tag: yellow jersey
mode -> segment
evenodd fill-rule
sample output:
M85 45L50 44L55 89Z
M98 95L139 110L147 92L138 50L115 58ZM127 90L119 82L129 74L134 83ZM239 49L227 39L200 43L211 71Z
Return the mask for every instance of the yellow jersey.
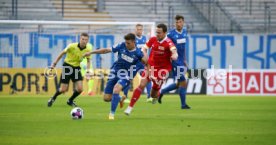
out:
M64 61L65 62L75 67L79 67L81 62L83 58L81 57L85 54L84 53L92 51L92 44L88 43L87 44L85 48L83 49L82 50L79 46L79 43L72 43L70 44L62 51L66 52L66 57ZM87 58L91 59L91 56L87 57Z

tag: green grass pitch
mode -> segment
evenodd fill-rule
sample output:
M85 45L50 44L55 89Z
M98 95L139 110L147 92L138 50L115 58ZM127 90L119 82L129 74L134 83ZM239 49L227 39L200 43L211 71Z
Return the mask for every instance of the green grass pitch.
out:
M105 145L109 144L120 145L276 145L276 97L267 97L263 96L253 97L230 97L220 96L214 97L189 95L187 100L192 108L191 110L181 110L179 98L177 95L168 95L164 97L163 104L154 104L146 103L146 99L144 95L139 100L130 116L126 116L123 112L126 106L122 109L118 108L114 121L108 120L108 115L110 108L110 103L103 102L101 96L91 97L86 97L80 96L77 100L78 105L85 110L84 120L72 120L70 116L71 107L66 105L67 95L60 96L51 108L46 107L46 103L49 97L44 95L22 96L23 95L0 96L0 145Z

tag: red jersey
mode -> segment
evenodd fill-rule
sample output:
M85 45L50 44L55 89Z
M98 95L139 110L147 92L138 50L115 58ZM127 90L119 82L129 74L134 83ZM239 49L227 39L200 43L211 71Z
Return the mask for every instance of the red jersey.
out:
M175 46L171 39L170 39L167 37L165 37L162 41L158 41L158 39L154 36L153 38L152 36L146 44L147 47L150 48L151 48L151 50L148 62L151 65L149 66L154 66L154 68L159 69L165 69L169 71L172 69L171 60L171 49L175 49Z

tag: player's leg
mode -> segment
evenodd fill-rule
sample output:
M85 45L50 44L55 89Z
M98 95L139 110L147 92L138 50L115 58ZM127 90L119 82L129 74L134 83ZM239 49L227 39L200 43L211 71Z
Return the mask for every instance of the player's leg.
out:
M131 107L133 107L135 104L139 99L141 95L141 94L146 86L146 85L148 82L148 78L142 78L138 87L134 90L133 95L131 99L131 101L129 105Z
M103 100L106 102L111 102L112 98L112 94L108 94L104 93Z
M147 86L146 84L147 98L147 102L152 102L152 98L150 94L151 93L152 83L150 82L148 82Z
M68 89L69 83L65 84L67 83L62 83L61 82L60 87L57 91L52 98L54 100L56 100L59 95L68 91Z
M59 95L63 93L67 92L68 88L68 84L61 83L60 86L60 87L50 99L48 100L47 105L49 107L51 107Z
M174 78L175 80L176 78L177 82L176 84L175 82L160 90L162 91L158 92L160 93L158 99L158 103L161 104L162 104L162 98L164 97L164 93L165 94L173 90L174 90L178 89L179 85L179 81L182 81L184 76L184 81L185 79L185 70L184 66L181 66L175 63L172 64L173 66L172 74Z
M158 101L160 89L164 81L165 80L159 79L157 80L152 80L153 84L151 91L152 103L153 104L154 104Z
M125 98L124 96L124 98L119 95L120 91L122 90L124 86L122 86L126 84L124 83L120 80L114 87L112 97L111 104L111 108L110 112L109 117L110 120L114 120L114 116L118 105L120 101L122 104ZM123 80L126 81L128 80ZM120 107L122 107L121 105Z
M112 98L112 94L114 86L116 82L112 79L108 79L106 86L104 90L104 94L103 99L105 102L111 102ZM114 119L114 114L113 116L109 116L109 119Z
M104 96L102 97L104 97L104 101L107 102L111 102L112 100L112 95L113 93L112 92L114 91L108 91L111 90L110 88L112 87L106 87L104 92ZM120 104L120 108L124 107L123 106L123 102L125 99L125 97L124 96L120 96L121 99ZM112 89L112 90L113 90L113 86Z
M167 93L178 88L177 83L173 83L169 85L161 90L160 93L158 100L159 103L161 104L162 103L162 99L165 93Z
M128 92L130 88L130 85L129 85L124 88L123 89L123 93L127 99L128 95Z
M69 73L69 69L63 68L62 73L60 79L60 84L59 88L52 97L48 100L47 105L49 107L51 107L59 95L66 92L67 90L68 92L69 81L70 83L70 77L69 75L65 75Z
M74 87L75 85L74 91L71 97L68 99L67 104L70 106L76 107L77 106L74 102L75 99L82 93L83 89L83 81L81 80L74 82Z
M187 84L186 80L182 81L179 81L179 92L178 90L179 94L181 103L181 109L190 109L190 107L191 106L187 105L186 100L186 92Z
M141 76L142 74L142 73L144 70L144 65L139 63L140 64L137 64L135 68L130 70L132 70L132 75L130 75L130 77L132 81L125 89L124 87L124 94L126 97L126 98L124 102L125 103L130 103L130 100L129 100L127 95L130 88L133 83L132 83L134 79L135 76L139 73Z
M149 81L149 78L144 76L147 74L143 73L142 78L139 85L134 91L129 105L125 111L124 111L126 115L130 115L131 112L135 104L139 99L141 95L141 94Z
M124 89L123 87L123 92L124 96L126 99L125 98L124 103L129 103L130 101L128 98L128 92L130 88L130 85L126 86Z
M159 95L159 94L161 87L165 81L168 77L169 75L169 71L167 70L161 69L156 71L155 70L154 75L151 80L152 80L153 86L152 84L151 97L153 98L152 103L153 104L154 104L158 101Z
M71 97L68 99L67 104L70 106L76 107L77 106L74 102L75 98L76 98L82 93L83 89L83 78L81 74L81 68L79 67L74 67L73 70L73 72L70 76L70 77L74 84L74 91Z
M164 95L165 94L169 92L178 88L178 84L174 82L175 83L173 83L162 89L161 90L159 93L160 93L158 99L158 103L162 104L160 103L162 103L162 99ZM177 71L176 73L177 69L176 71L177 68L173 65L174 66L172 72L173 77L176 77L177 75Z
M137 65L137 69L134 73L134 77L138 72L141 77L145 74L143 74L145 71L145 66L143 64L139 64ZM151 102L152 100L151 96L150 98L151 85L150 80L149 82L146 86L147 92L147 102Z
M113 91L114 87L118 81L119 80L113 72L110 72L106 85L104 89L104 93L103 100L106 102L111 102L112 98Z
M185 76L187 70L185 66L183 65L184 66L179 66L178 69L177 73L176 78L178 81L178 90L180 98L181 104L181 108L184 109L190 109L190 108L186 103L186 94L187 82Z
M150 82L149 81L146 87L147 93L147 98L149 99L151 97L150 94L152 86L152 83Z

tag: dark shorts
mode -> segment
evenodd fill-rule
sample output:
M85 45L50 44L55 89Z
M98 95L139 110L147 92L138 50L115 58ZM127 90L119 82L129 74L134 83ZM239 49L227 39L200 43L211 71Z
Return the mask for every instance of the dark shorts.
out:
M60 79L60 83L67 84L69 84L70 80L72 80L72 82L75 82L83 80L83 78L81 74L81 69L80 67L76 67L72 66L69 64L64 62L62 70L62 73Z

